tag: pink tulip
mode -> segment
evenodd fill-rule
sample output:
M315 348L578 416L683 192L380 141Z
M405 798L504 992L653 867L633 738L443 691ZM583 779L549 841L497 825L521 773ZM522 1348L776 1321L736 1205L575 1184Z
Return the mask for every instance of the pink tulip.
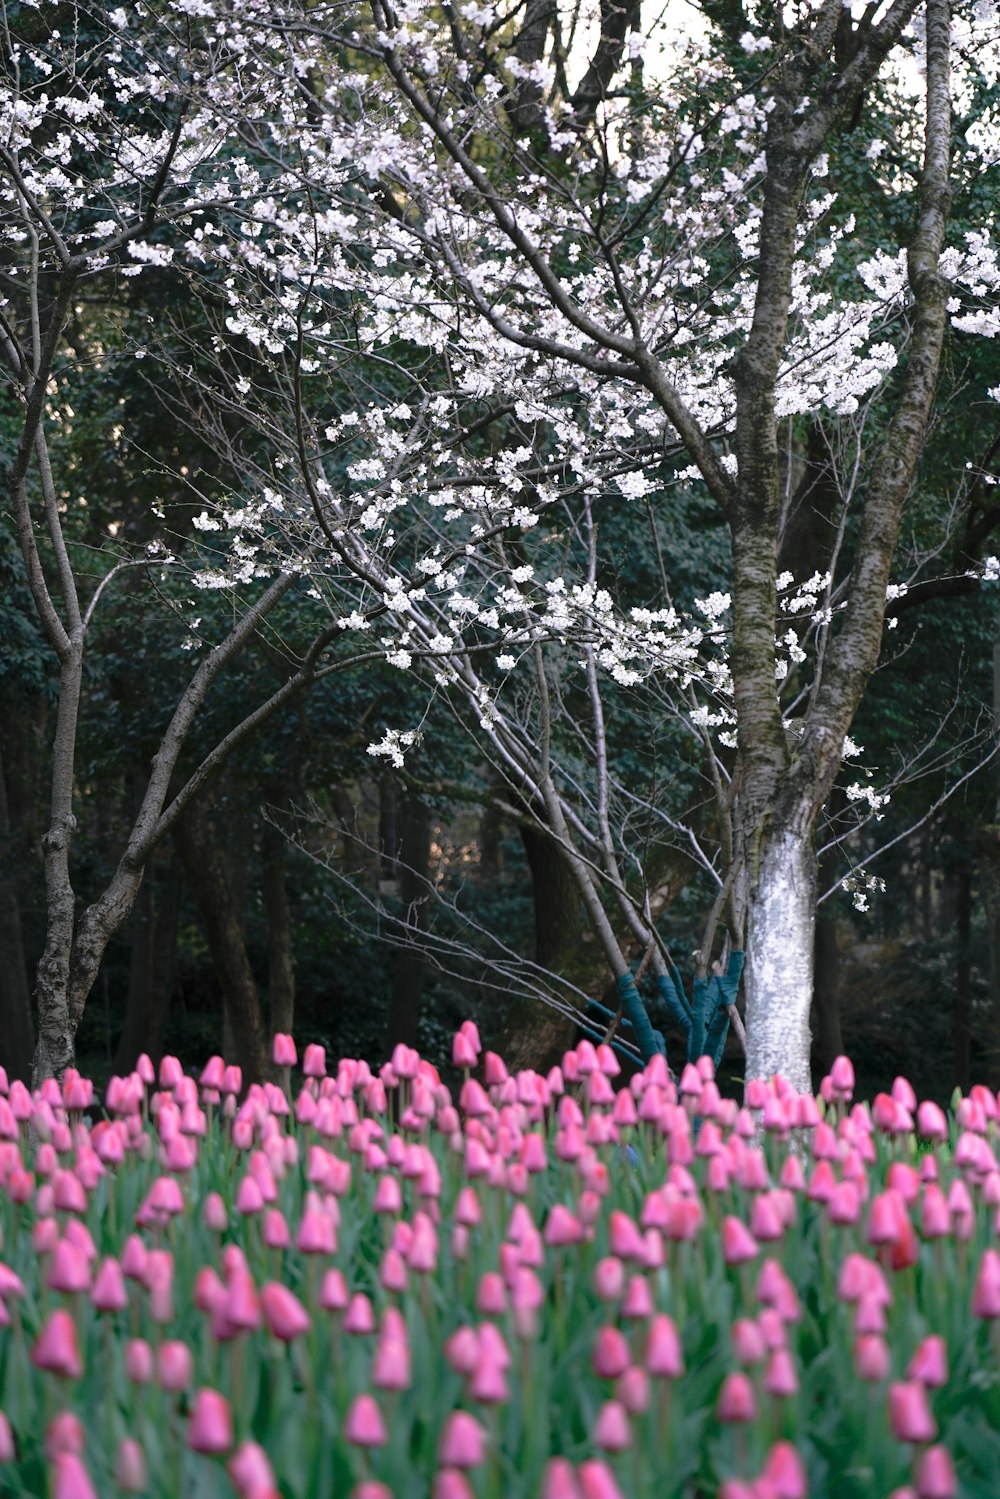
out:
M583 1236L583 1227L579 1219L562 1204L557 1203L550 1209L544 1231L544 1242L551 1247L564 1247L574 1245L580 1242Z
M907 1379L917 1380L928 1388L941 1388L948 1382L948 1360L947 1349L943 1336L931 1335L924 1339L914 1352L907 1367Z
M4 1413L0 1410L0 1463L13 1463L16 1459L16 1445L12 1428L8 1419Z
M615 1379L628 1367L630 1360L628 1345L623 1333L617 1328L612 1326L604 1326L599 1329L594 1341L591 1361L594 1372L598 1377L606 1379Z
M673 1320L666 1314L657 1314L652 1318L646 1340L644 1355L645 1369L654 1377L676 1379L684 1373L684 1359L679 1336Z
M65 1293L73 1294L88 1290L90 1285L90 1276L89 1267L85 1258L73 1244L63 1237L56 1244L45 1282L49 1288Z
M603 1461L595 1459L586 1461L580 1464L578 1470L579 1485L584 1499L625 1499L611 1470Z
M631 1433L627 1410L617 1399L604 1402L599 1410L593 1432L595 1445L609 1452L619 1452L627 1450L631 1443Z
M54 1416L46 1428L44 1445L46 1457L51 1461L62 1453L70 1453L82 1457L86 1446L83 1426L77 1414L67 1411L63 1411Z
M477 1366L479 1359L479 1339L475 1329L466 1324L457 1329L445 1343L444 1352L446 1360L452 1369L466 1376L470 1376Z
M148 1342L142 1339L133 1339L126 1342L124 1359L126 1375L131 1382L144 1385L152 1382L154 1361L152 1348Z
M544 1471L540 1499L581 1499L581 1490L572 1464L566 1458L554 1457L547 1462Z
M443 1466L465 1469L481 1466L485 1459L486 1433L480 1423L470 1414L464 1411L455 1411L446 1420L441 1436L438 1449L438 1461Z
M809 1490L807 1474L801 1458L793 1445L787 1441L778 1441L768 1452L761 1477L770 1486L767 1493L777 1499L807 1499Z
M432 1486L431 1499L475 1499L475 1492L464 1472L456 1468L442 1468L435 1473ZM352 1491L351 1499L357 1499Z
M97 1499L97 1495L82 1459L75 1454L63 1452L56 1458L52 1468L50 1493L52 1499Z
M269 1282L263 1286L260 1292L260 1304L267 1327L274 1337L284 1342L290 1342L308 1332L311 1323L309 1316L301 1302L286 1286L277 1282Z
M190 1349L183 1342L176 1340L168 1340L160 1345L156 1353L157 1376L160 1387L169 1393L179 1393L189 1388L192 1382L194 1373L194 1360Z
M91 1302L97 1310L105 1312L117 1312L127 1308L128 1298L121 1266L117 1260L109 1256L103 1262L91 1291Z
M890 1354L887 1342L880 1333L859 1335L854 1342L854 1363L857 1374L860 1379L867 1382L880 1382L887 1377L890 1367Z
M220 1455L229 1451L233 1444L233 1417L228 1401L218 1392L209 1388L201 1388L196 1393L188 1423L186 1440L188 1447L197 1452L212 1455Z
M293 1037L285 1033L276 1033L272 1040L272 1060L277 1067L294 1067L297 1062L297 1052Z
M722 1383L717 1403L718 1420L728 1423L750 1423L756 1418L756 1404L752 1383L742 1371L728 1374Z
M139 1442L133 1438L125 1437L119 1444L116 1454L114 1468L115 1481L120 1489L127 1493L142 1494L147 1491L149 1484L148 1469L144 1452Z
M973 1291L972 1302L972 1311L974 1316L984 1319L993 1320L1000 1317L1000 1255L991 1247L984 1251L979 1267Z
M796 1394L799 1387L798 1376L791 1356L786 1349L776 1349L771 1354L764 1374L764 1388L773 1396L780 1398L787 1398Z
M344 1435L346 1440L354 1445L369 1448L384 1446L388 1440L386 1429L380 1410L374 1398L366 1393L356 1397L349 1409L344 1425Z
M226 1466L228 1474L242 1499L266 1499L276 1491L277 1485L273 1469L265 1451L260 1445L252 1441L244 1441L235 1449Z
M53 1312L39 1334L32 1351L31 1361L36 1368L67 1378L75 1379L82 1377L83 1369L78 1344L75 1324L69 1312L61 1308Z
M954 1466L950 1453L945 1447L938 1445L927 1448L918 1461L915 1476L916 1493L919 1499L956 1499L958 1489Z
M743 1222L734 1216L727 1216L723 1221L721 1234L723 1255L725 1262L728 1266L735 1266L746 1263L755 1258L759 1251L757 1243Z
M937 1435L937 1426L929 1406L925 1386L915 1381L892 1383L889 1388L889 1422L893 1433L900 1441L917 1444L933 1442Z

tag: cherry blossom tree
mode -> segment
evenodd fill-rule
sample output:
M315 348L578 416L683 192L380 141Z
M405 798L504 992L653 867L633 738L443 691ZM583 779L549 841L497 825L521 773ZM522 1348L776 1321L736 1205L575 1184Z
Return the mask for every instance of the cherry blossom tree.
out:
M426 684L426 711L450 711L507 788L512 804L555 841L569 865L643 1051L658 1045L633 986L622 929L666 971L656 931L655 884L636 855L623 786L608 754L608 714L624 692L643 692L701 762L714 800L713 833L700 854L718 887L715 910L747 957L747 1077L779 1071L807 1085L817 824L849 752L852 721L880 654L888 606L909 581L892 573L903 514L916 488L948 329L993 336L1000 274L991 223L949 239L949 202L998 161L987 77L999 44L989 6L898 0L854 14L837 0L772 7L707 3L704 37L671 37L634 5L601 5L586 53L579 7L525 6L178 0L90 18L85 45L42 6L31 38L8 40L9 103L3 152L6 239L25 288L5 311L8 362L24 392L24 437L11 477L36 604L63 667L65 741L72 738L81 627L58 544L58 501L44 500L46 393L77 284L170 268L216 313L216 336L179 365L178 411L216 439L242 480L229 502L205 497L199 586L233 595L259 584L231 640L203 659L179 711L183 730L218 670L291 586L307 588L331 621L316 647L370 650ZM728 578L695 601L672 596L670 496L700 489L729 528ZM49 878L55 932L40 974L39 994L66 994L67 862L72 762L58 752ZM605 516L626 507L659 556L655 591L630 598L604 548ZM875 244L832 184L862 130L870 191L895 207L904 231ZM122 864L122 895L101 907L119 921L141 876L142 853L169 815L170 749L154 767L149 818ZM831 500L822 565L797 574L788 546L793 517L809 507L819 471ZM923 121L888 153L875 91L906 106L911 88ZM400 766L420 727L389 723L370 751ZM35 473L50 534L46 574L30 520L28 472ZM178 365L172 347L152 328L134 335L136 353ZM881 792L847 774L845 798L875 817ZM69 1009L70 1027L95 970L88 957ZM962 147L952 143L953 97L963 113ZM63 617L50 600L48 575L62 588Z

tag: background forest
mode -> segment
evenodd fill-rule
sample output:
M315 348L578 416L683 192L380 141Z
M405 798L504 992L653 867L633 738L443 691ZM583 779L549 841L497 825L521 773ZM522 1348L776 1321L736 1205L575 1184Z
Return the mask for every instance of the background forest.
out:
M457 721L454 707L376 650L308 681L203 777L199 768L252 705L280 692L329 627L328 597L306 586L292 588L215 683L180 750L174 776L196 787L153 850L128 921L110 937L77 1034L77 1063L97 1078L131 1069L139 1053L179 1052L191 1066L232 1043L231 1018L379 1061L401 1041L443 1061L450 1032L467 1016L512 1065L547 1067L579 1031L568 1007L607 1002L612 976L564 858ZM1000 785L993 728L1000 710L997 588L982 576L1000 529L998 473L998 343L954 330L947 337L935 413L896 549L891 626L851 735L861 751L830 795L820 836L813 1043L816 1078L845 1050L867 1095L906 1073L920 1094L940 1098L978 1078L1000 1087ZM252 339L226 351L227 400L208 399L220 383L219 308L211 276L150 256L74 288L49 391L46 465L28 482L59 511L67 561L85 600L107 587L89 628L73 776L75 901L82 910L109 886L144 798L150 765L196 664L239 618L234 592L197 588L191 579L212 555L213 506L259 488L270 468L269 421L279 428L290 392ZM50 817L50 748L56 735L61 672L34 609L12 508L0 515L0 1061L11 1075L29 1077L34 1044L32 990L48 919L43 844ZM647 687L617 680L606 693L607 749L614 785L634 789L628 832L642 846L660 934L686 977L719 889L697 848L712 841L709 769L698 736ZM600 585L628 597L655 598L668 559L672 600L682 612L729 585L729 538L718 505L673 452L650 457L651 489L600 514ZM838 137L827 166L840 220L857 223L858 256L908 237L913 195L884 187L917 176L912 96L888 89ZM820 409L782 417L780 464L793 505L784 523L779 564L799 583L849 561L857 535L825 456L850 444L849 422ZM445 380L446 356L399 341L386 356L370 345L337 366L325 398L333 407ZM625 68L628 25L608 29L576 90L577 115ZM565 764L585 764L590 705L567 669L558 689ZM952 238L980 227L996 209L989 176L970 172L953 184ZM716 50L735 69L751 66L736 42L742 7L705 2ZM0 463L15 468L24 407L15 379L0 388ZM406 757L370 751L391 724L420 724ZM481 441L488 455L519 441L522 421L509 413ZM530 16L494 43L523 60ZM892 374L863 407L873 423L894 394ZM722 1076L737 1090L743 1054L731 1037ZM858 819L850 778L871 781L870 815ZM8 252L0 280L14 300L25 291ZM39 275L32 304L46 313L57 284ZM56 577L63 559L39 530L43 566ZM680 1038L660 1014L671 1056L683 1056ZM350 449L329 460L346 486ZM603 1037L609 1019L592 1009L592 1034Z

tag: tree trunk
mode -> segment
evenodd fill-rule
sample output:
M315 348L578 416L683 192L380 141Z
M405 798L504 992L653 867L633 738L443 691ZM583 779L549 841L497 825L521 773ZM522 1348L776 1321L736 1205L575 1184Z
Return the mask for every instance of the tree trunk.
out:
M964 836L958 846L959 866L955 873L957 962L952 1034L953 1064L953 1082L964 1092L968 1091L971 1079L971 1036L972 1018L971 961L972 874L967 843Z
M5 871L0 877L0 1062L6 1069L9 1077L30 1081L35 1039L24 947L18 887L13 871L18 867L13 848L14 835L10 820L3 758L0 750L0 870Z
M169 858L153 860L136 902L136 925L133 929L128 996L125 1020L112 1069L121 1076L133 1070L139 1055L145 1050L157 1065L164 1052L165 1029L175 984L177 940L180 908L181 876L178 856L170 849Z
M828 902L817 911L815 931L814 1011L816 1065L821 1074L828 1073L834 1059L844 1051L839 999L840 971L840 959L835 913Z
M580 977L583 926L578 885L562 851L548 834L524 822L519 828L531 875L534 910L534 959L539 966L571 979ZM563 1052L573 1045L577 1033L574 1021L557 1010L533 1000L512 999L505 1008L504 1060L511 1069L530 1068L541 1071L560 1061Z
M187 883L198 907L232 1035L232 1047L227 1059L241 1065L244 1085L264 1079L270 1071L261 1002L245 944L242 908L235 899L232 860L228 859L202 798L192 803L178 821L178 844Z
M387 1020L387 1046L389 1053L400 1042L411 1047L416 1047L426 963L420 947L420 933L425 929L430 849L430 820L427 806L415 795L407 794L393 801L394 823L398 830L399 846L391 852L392 863L397 873L404 918L413 935L412 943L401 946L396 950ZM383 844L383 856L389 856L390 850Z
M267 925L268 973L268 988L270 1012L270 1033L292 1033L294 1029L295 981L291 918L285 875L287 842L280 829L267 821L262 838L262 871L261 890Z
M112 1068L117 1075L126 1075L133 1070L138 1057L147 1047L150 997L153 983L155 934L157 916L154 892L156 870L154 859L147 868L146 876L134 904L131 921L130 966L125 1017Z
M767 1078L779 1072L801 1091L811 1091L809 1018L813 992L813 964L815 931L816 865L810 834L770 827L760 841L758 869L749 891L745 986L748 1044L746 1079Z

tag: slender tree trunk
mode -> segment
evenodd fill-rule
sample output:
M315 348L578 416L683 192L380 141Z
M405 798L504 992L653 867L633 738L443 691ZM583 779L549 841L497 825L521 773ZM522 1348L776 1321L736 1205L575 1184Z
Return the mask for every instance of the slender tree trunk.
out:
M0 872L0 954L0 1062L6 1069L9 1077L29 1082L35 1041L17 881L13 875L18 863L14 857L14 833L10 822L4 764L0 750Z
M156 863L154 859L147 868L146 876L134 904L131 919L130 965L125 1017L113 1064L114 1073L125 1075L133 1069L139 1054L148 1050L149 1008L154 976L154 957L157 916L155 897Z
M398 853L392 860L398 872L400 897L407 926L413 935L412 943L398 948L395 955L387 1022L387 1045L389 1052L399 1042L416 1047L426 966L420 944L420 935L426 926L427 885L430 854L430 819L427 807L417 796L407 794L394 801L394 817L399 839Z
M172 847L158 887L153 953L153 976L148 1008L148 1026L145 1049L157 1065L165 1050L165 1032L176 984L177 953L182 887L181 865L176 849Z
M580 977L583 926L579 888L566 858L554 840L540 829L521 823L520 832L531 876L534 908L534 959L542 967L569 978ZM575 1021L552 1008L532 1001L514 999L506 1005L504 1045L504 1057L511 1069L532 1068L541 1072L561 1060L562 1053L573 1045L576 1035Z
M291 917L286 884L286 858L287 842L281 830L267 821L262 838L262 875L261 890L267 925L268 973L268 988L270 1012L270 1033L292 1033L294 1029L295 981Z
M958 846L959 865L955 873L955 926L957 946L956 977L952 1027L953 1081L964 1092L968 1091L971 1079L971 1041L972 1019L971 966L972 876L967 842L964 833Z
M202 798L189 805L178 822L178 843L187 882L199 910L232 1036L232 1047L226 1058L242 1066L244 1084L262 1080L270 1073L265 1028L259 993L246 948L242 910L235 896L232 861L227 858Z

